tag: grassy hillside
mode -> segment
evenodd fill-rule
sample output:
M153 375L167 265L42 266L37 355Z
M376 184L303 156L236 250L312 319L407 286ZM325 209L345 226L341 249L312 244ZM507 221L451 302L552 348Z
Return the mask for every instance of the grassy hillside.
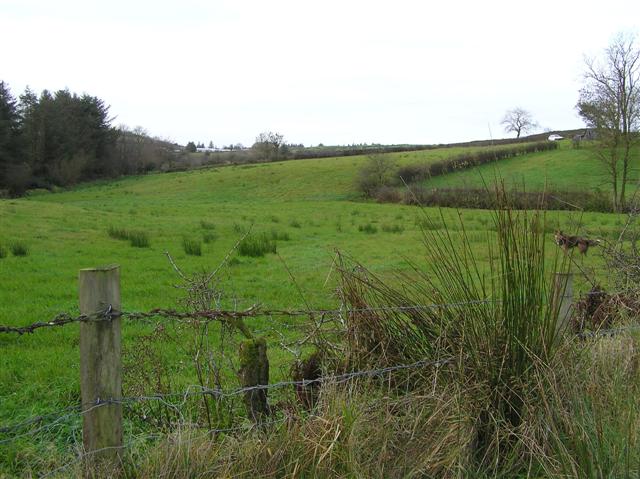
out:
M546 187L552 190L573 191L598 189L604 191L611 191L608 172L605 165L587 148L573 149L570 140L559 141L559 150L521 156L433 178L424 183L429 187L482 188L485 182L491 183L496 176L504 179L507 185L520 187L524 184L529 191L539 191ZM631 164L632 172L630 178L630 184L637 183L640 164L640 157L635 155Z
M420 223L425 215L438 216L438 211L399 205L384 205L361 201L354 185L357 172L366 160L363 156L228 167L169 174L159 174L84 185L72 191L0 201L0 243L6 247L18 241L28 246L29 255L0 258L0 324L21 325L50 318L60 311L77 314L77 273L82 268L113 263L122 265L122 301L124 310L147 310L154 307L176 307L184 292L173 286L179 281L163 254L168 250L187 273L212 270L252 224L253 231L290 237L277 242L278 255L269 254L261 258L237 257L225 272L221 287L226 295L225 306L243 308L259 302L269 307L300 308L307 302L313 307L335 306L335 278L330 274L336 248L345 252L384 276L407 268L407 261L422 262ZM74 325L63 328L40 331L32 335L0 335L0 425L71 404L78 399L78 328ZM548 231L561 224L568 231L589 231L602 235L614 234L623 218L604 214L577 215L549 212ZM477 245L476 253L482 262L488 258L487 235L492 226L489 212L473 210L460 212L470 239ZM0 445L0 470L16 468L40 453L29 436L17 444ZM509 163L563 165L559 171L573 171L582 154L565 148L552 157L517 158L499 166L507 175L518 170ZM466 151L460 147L447 149L393 154L399 164L440 159ZM151 246L139 249L107 235L108 227L145 231ZM279 337L270 337L274 380L282 376L293 357L279 348ZM63 433L38 438L63 451L80 425L65 423ZM578 169L573 179L557 178L565 184L594 184L596 177L591 170ZM209 243L202 242L203 256L187 256L182 245L184 238L202 240L207 235ZM151 328L126 324L124 333L125 347ZM542 180L541 168L532 167L531 182L537 186ZM597 257L587 257L582 264L588 269L598 264ZM166 353L179 360L179 348L167 345ZM444 211L445 217L457 221L457 211ZM461 172L476 182L480 180L476 172ZM268 323L258 319L250 325L259 329ZM455 181L456 173L433 181ZM452 232L452 240L456 242L460 231ZM184 377L184 384L192 382L194 378ZM568 157L575 167L566 166Z

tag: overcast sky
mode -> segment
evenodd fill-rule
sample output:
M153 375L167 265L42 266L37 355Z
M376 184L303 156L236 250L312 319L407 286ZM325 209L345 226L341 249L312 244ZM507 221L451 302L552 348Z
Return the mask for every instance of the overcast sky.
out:
M543 129L567 129L583 126L574 109L581 80L584 55L599 55L618 31L640 31L640 1L433 1L293 1L205 0L156 1L121 0L0 0L0 79L8 83L16 97L28 84L34 91L64 89L98 96L110 105L116 124L142 125L149 133L183 143L192 140L219 145L240 142L249 146L262 130L282 132L288 142L309 144L392 143L438 143L506 136L499 123L505 111L518 105L530 111Z

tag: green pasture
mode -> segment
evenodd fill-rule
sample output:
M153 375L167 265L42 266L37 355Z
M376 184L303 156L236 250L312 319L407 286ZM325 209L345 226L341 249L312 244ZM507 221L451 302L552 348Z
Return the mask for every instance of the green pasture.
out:
M425 216L437 218L440 210L361 201L354 185L359 167L365 163L366 157L346 157L193 170L180 173L158 174L83 185L69 192L35 194L23 199L0 200L0 244L6 247L16 242L27 244L29 255L0 257L0 325L22 325L53 318L58 312L78 313L77 275L80 268L116 263L121 265L123 310L129 311L179 307L184 290L174 287L180 280L163 254L168 251L184 271L189 274L213 270L247 230L290 239L277 241L277 253L258 258L237 256L220 275L225 307L242 309L258 303L268 308L336 307L336 275L332 266L337 249L391 280L395 271L408 270L408 262L424 265L421 225ZM79 399L78 325L60 328L43 329L24 336L0 334L0 426L75 403ZM580 151L563 148L557 152L535 154L503 161L497 171L514 182L521 173L535 190L552 171L559 187L596 187L603 178L593 168L577 168L578 163L591 161ZM549 233L558 225L567 231L613 237L624 221L621 216L593 213L547 212ZM486 263L492 222L490 212L476 210L442 212L452 226L452 241L460 241L459 214L479 260ZM392 154L399 162L432 161L463 152L462 147L430 151ZM283 376L292 357L278 346L277 337L269 339L273 381ZM150 247L139 248L107 235L109 227L146 232ZM477 172L469 171L434 179L428 184L449 185L481 180ZM8 444L10 465L0 460L0 470L14 467L32 439L26 438L19 446ZM125 347L152 327L124 322ZM185 239L201 241L202 256L187 255L182 247ZM600 264L596 251L578 262L589 271ZM168 344L166 353L180 362L182 353ZM270 323L257 319L248 325L259 330ZM495 165L479 168L488 178ZM549 255L556 253L549 234Z
M559 150L524 155L432 178L426 181L425 186L437 188L443 187L452 188L483 188L485 184L492 184L496 177L503 179L508 187L524 188L528 191L540 191L545 188L552 191L590 191L599 190L607 192L611 191L610 177L606 165L594 154L590 144L579 149L574 148L569 140L559 141ZM640 178L638 172L640 168L640 154L632 155L629 190L632 191Z

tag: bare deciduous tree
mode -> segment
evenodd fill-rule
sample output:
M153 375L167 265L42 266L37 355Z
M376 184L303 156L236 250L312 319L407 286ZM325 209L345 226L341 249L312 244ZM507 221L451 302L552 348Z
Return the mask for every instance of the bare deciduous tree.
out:
M285 146L284 139L284 135L270 131L261 133L257 136L252 148L260 161L275 161L284 156L283 146Z
M506 132L515 132L518 139L521 134L538 127L538 125L533 119L530 113L522 108L518 107L507 111L501 122Z
M619 34L604 51L604 57L598 60L590 58L585 59L586 69L584 76L584 85L580 92L577 108L580 115L588 126L596 130L598 138L594 152L607 168L611 182L614 210L625 209L625 192L629 174L632 142L637 141L637 131L640 125L640 52L636 46L632 35Z

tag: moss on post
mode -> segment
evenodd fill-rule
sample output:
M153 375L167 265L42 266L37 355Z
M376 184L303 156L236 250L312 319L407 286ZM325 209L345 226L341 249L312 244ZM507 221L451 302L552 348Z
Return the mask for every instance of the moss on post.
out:
M249 339L242 342L239 349L240 371L240 380L243 388L249 388L262 385L268 385L269 379L269 364L267 356L267 346L265 338L258 338L256 339ZM268 415L269 411L266 389L252 389L245 392L244 396L244 400L248 416L256 422L260 421L262 417Z

